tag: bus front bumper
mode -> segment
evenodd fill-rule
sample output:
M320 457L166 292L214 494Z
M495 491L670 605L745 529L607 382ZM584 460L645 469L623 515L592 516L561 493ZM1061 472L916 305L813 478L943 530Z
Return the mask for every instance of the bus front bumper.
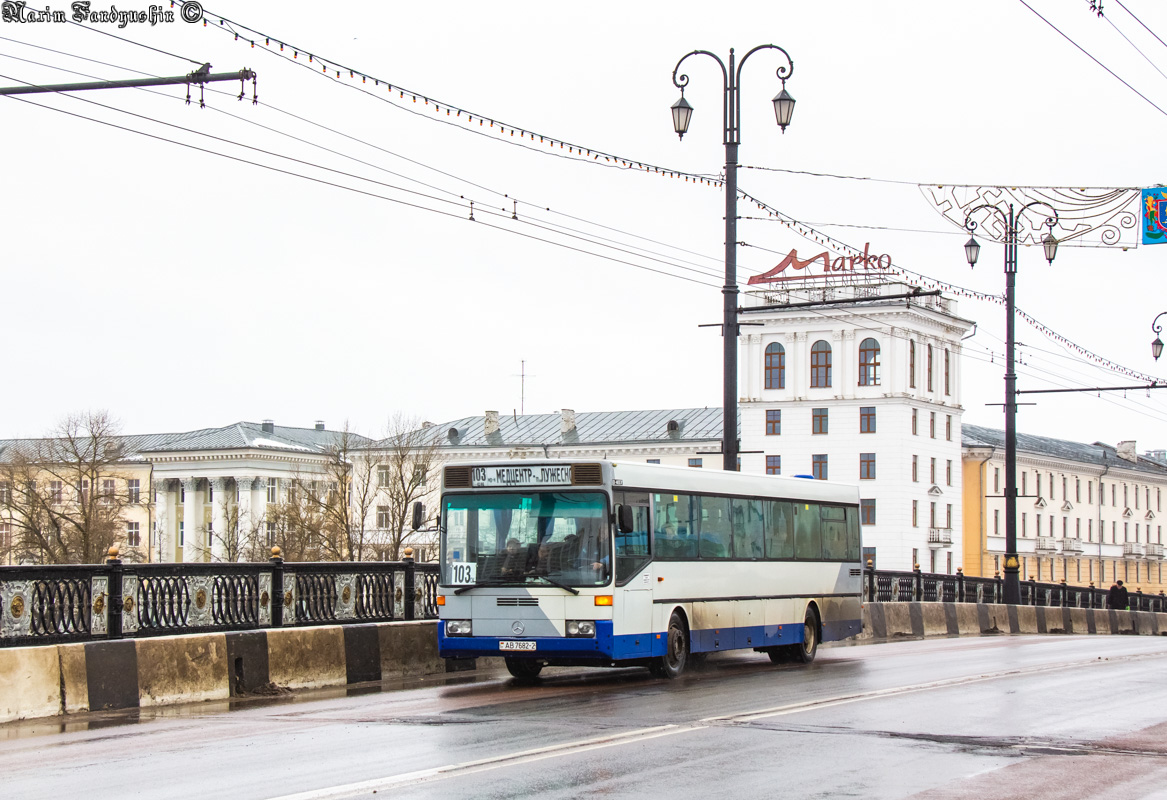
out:
M510 657L546 660L591 661L610 661L614 658L613 635L613 624L611 620L597 620L595 637L581 638L569 637L519 637L509 638L466 636L446 636L444 620L438 623L439 657L446 658ZM533 642L536 649L513 650L505 649L504 642Z

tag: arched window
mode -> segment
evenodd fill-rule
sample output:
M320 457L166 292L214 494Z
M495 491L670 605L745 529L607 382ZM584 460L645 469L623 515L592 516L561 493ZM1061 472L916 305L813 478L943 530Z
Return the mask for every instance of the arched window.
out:
M880 382L880 344L873 338L866 338L861 343L859 353L859 363L858 386L877 386Z
M831 347L825 340L819 340L811 347L811 388L818 388L831 387L831 358L832 352Z
M933 391L933 348L931 344L927 344L926 365L926 387L929 392Z
M785 389L785 351L783 345L776 343L770 343L765 350L765 389Z

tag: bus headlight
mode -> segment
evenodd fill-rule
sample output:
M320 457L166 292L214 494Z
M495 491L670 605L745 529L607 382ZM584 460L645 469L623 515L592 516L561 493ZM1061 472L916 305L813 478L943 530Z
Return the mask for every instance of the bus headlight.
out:
M567 636L571 637L590 638L595 636L596 631L595 622L586 620L568 620L565 627Z
M472 626L470 620L447 620L445 624L446 636L472 636Z

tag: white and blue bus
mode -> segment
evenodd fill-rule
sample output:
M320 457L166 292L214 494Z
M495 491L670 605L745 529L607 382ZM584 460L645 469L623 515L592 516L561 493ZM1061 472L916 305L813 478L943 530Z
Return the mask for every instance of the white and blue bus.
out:
M672 678L709 652L746 648L768 653L772 660L812 661L819 642L851 637L861 632L861 559L858 487L820 481L609 461L550 460L545 462L509 461L444 467L442 486L439 651L443 658L502 657L514 677L532 680L545 665L646 666L659 676Z

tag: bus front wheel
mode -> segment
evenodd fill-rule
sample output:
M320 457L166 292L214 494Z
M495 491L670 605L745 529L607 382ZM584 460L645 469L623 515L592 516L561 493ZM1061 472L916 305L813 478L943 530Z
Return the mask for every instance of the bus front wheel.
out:
M800 663L810 663L815 659L819 637L819 622L816 610L812 607L807 607L804 623L804 639L802 643L791 645L789 652L794 661Z
M505 662L506 668L513 677L521 681L532 681L537 678L543 667L543 663L535 660L506 657Z
M689 657L689 643L688 632L683 619L679 613L675 612L671 616L668 629L666 653L655 661L650 667L651 672L658 677L673 679L679 676L683 672Z

